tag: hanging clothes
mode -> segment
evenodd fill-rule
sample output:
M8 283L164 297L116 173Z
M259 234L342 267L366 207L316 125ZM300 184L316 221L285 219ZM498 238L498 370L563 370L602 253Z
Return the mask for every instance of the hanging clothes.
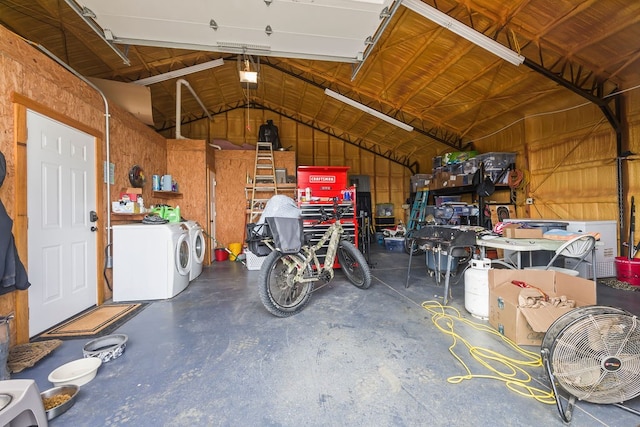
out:
M0 295L16 290L16 289L23 290L27 289L30 285L26 271L22 263L19 258L12 230L13 221L8 215L2 201L0 201Z
M261 125L259 129L259 142L271 142L273 150L281 148L281 146L278 132L278 128L273 124L273 120L269 119L266 124Z

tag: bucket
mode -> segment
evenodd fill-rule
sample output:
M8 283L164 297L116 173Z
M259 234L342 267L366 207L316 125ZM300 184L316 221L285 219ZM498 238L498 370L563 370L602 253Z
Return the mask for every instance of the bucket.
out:
M617 280L628 283L633 286L640 286L640 259L635 258L629 259L626 257L616 257L615 261L617 276Z
M228 259L228 255L227 251L223 248L217 248L214 250L215 256L215 260L221 262L221 261L225 261Z
M470 261L471 266L465 273L464 277L465 291L465 300L464 298L465 309L473 316L483 320L487 320L489 316L489 292L488 273L491 266L491 260L487 258L480 260L474 259Z
M426 262L428 270L435 271L439 269L441 273L446 273L447 269L448 259L449 255L439 254L427 249L426 254ZM455 273L458 267L458 257L452 257L451 262L450 272ZM440 268L435 268L438 266Z
M242 254L242 244L240 243L233 243L229 244L229 250L233 253L229 255L229 260L232 261L236 261L237 257L241 252Z

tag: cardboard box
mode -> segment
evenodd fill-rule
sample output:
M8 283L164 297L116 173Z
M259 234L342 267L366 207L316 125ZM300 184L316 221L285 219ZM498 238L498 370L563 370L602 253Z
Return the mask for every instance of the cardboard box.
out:
M597 304L596 287L593 281L567 275L559 272L542 270L525 270L491 269L488 276L489 284L489 323L501 333L519 345L540 345L547 329L556 319L572 309L568 308L547 307L541 308L527 308L519 306L519 295L529 295L532 289L519 287L511 283L513 280L522 281L541 290L550 297L563 296L575 301L577 307Z
M456 175L455 178L455 186L464 186L472 184L472 180L473 176L471 175L467 175L461 174L463 175Z
M143 189L139 188L127 187L129 188L122 189L120 195L120 199L122 199L124 195L127 195L131 201L136 202L139 196L142 195L142 190Z
M510 238L543 238L543 232L542 228L521 228L521 224L508 224L503 229L503 237Z

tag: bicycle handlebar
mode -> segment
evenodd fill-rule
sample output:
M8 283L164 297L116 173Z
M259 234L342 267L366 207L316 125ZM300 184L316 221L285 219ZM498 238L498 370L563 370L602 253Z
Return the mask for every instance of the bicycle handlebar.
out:
M331 219L335 219L337 220L341 219L344 214L348 211L349 207L341 207L337 204L333 204L333 209L332 216L326 212L325 208L321 205L320 210L321 218L317 223L325 222Z

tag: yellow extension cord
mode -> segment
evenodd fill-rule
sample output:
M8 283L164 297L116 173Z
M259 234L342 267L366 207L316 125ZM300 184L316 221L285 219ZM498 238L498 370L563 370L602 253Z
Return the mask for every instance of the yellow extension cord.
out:
M453 341L449 351L465 369L467 375L459 375L450 377L446 380L452 384L460 383L465 380L476 378L489 379L502 381L509 390L526 397L530 397L542 403L555 405L556 401L553 392L543 390L530 385L532 379L530 375L523 367L542 367L541 357L537 354L523 349L510 340L487 325L474 322L468 319L463 318L458 310L450 306L444 306L436 301L426 301L421 304L424 309L431 313L431 320L440 331L452 337ZM481 331L498 336L512 349L523 356L522 360L509 357L488 349L475 346L454 331L456 321ZM473 358L490 371L494 375L474 374L454 350L458 342L464 344ZM502 370L493 365L501 365Z

